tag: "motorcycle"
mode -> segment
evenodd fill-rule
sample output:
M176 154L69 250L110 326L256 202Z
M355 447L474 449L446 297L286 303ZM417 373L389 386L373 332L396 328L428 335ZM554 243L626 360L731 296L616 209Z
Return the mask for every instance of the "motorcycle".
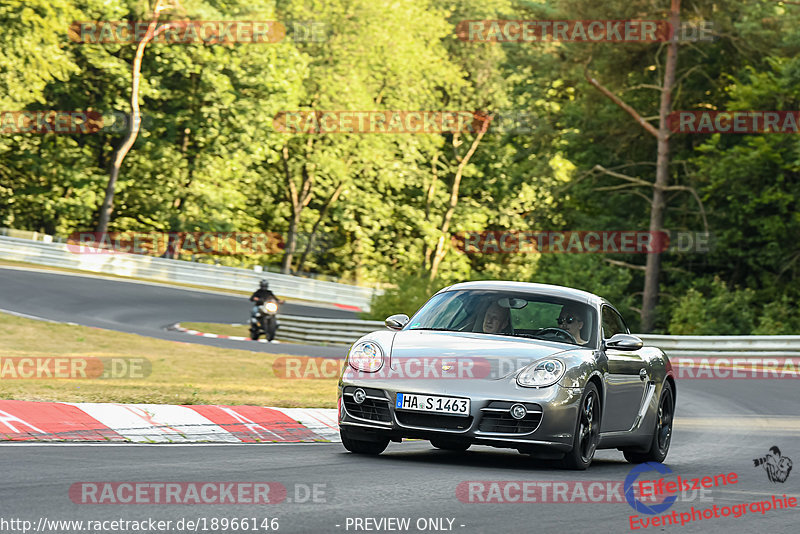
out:
M262 333L269 342L273 341L279 324L277 320L278 302L272 298L253 307L250 319L250 336L252 340L258 340Z

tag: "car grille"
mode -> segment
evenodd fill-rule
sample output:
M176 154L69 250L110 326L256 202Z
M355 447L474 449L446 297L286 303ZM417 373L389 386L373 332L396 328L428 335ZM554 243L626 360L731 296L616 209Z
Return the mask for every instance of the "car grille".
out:
M387 423L391 422L391 417L389 409L389 400L387 399L383 390L368 388L362 388L368 396L362 404L358 404L354 401L353 392L359 388L348 386L343 390L343 400L346 410L351 416L362 419Z
M466 430L471 426L473 418L471 416L467 417L420 413L401 411L396 411L395 415L399 423L408 426L420 427L434 429L459 430Z
M518 403L507 401L491 401L489 405L481 410L482 414L478 430L482 432L512 434L523 434L535 431L538 427L542 418L542 409L538 404L528 403L521 403L527 408L528 412L524 418L520 420L514 419L509 412L511 406Z

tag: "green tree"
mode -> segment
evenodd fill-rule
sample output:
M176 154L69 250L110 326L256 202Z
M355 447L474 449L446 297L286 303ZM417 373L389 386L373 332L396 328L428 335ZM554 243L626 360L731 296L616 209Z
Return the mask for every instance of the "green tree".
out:
M669 333L673 335L749 335L753 329L756 319L754 304L755 292L749 289L731 289L717 277L701 289L690 288L678 301L674 308L669 327Z

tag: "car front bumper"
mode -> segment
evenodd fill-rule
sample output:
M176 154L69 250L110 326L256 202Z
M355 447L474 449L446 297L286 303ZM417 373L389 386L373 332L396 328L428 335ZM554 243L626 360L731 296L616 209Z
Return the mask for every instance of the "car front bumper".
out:
M369 439L388 438L399 442L402 438L435 439L513 448L532 453L552 451L562 453L571 451L582 390L578 388L563 387L557 384L546 388L524 388L517 385L513 377L494 380L402 380L362 379L349 380L345 374L339 384L339 424L355 439ZM443 415L399 409L395 406L398 392L470 399L470 416ZM516 403L524 405L529 413L520 421L513 419L508 410ZM367 398L359 405L355 403L353 392L360 388L366 392Z

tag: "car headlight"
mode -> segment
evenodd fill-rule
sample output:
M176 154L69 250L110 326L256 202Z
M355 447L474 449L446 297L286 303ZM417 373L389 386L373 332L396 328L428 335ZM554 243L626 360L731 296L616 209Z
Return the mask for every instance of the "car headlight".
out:
M356 344L351 350L348 359L350 366L357 370L365 372L376 372L382 367L384 358L382 349L376 342L370 341L366 341Z
M523 369L517 376L517 384L524 387L546 387L555 384L563 375L565 371L565 366L561 361L553 359L546 359L532 364Z

